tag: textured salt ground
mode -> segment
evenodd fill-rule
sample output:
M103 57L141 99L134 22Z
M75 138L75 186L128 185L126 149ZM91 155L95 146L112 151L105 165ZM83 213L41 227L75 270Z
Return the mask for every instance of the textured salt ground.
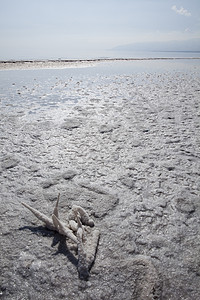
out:
M93 77L64 79L58 77L54 83L48 81L46 88L38 81L24 87L13 83L7 94L1 94L0 142L1 146L0 169L1 197L1 236L1 299L8 299L146 299L198 299L200 293L199 190L199 112L200 78L196 72L180 73L160 73ZM20 204L22 200L50 216L59 192L61 193L60 206L60 214L63 221L74 203L81 205L93 216L96 226L102 231L95 263L90 273L90 277L87 282L79 280L76 267L77 262L69 243L65 238L44 228L40 222Z

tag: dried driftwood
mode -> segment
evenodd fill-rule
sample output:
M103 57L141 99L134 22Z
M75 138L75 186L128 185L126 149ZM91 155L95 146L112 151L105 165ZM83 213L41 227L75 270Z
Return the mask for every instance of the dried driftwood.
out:
M71 210L67 223L62 222L59 218L58 209L60 194L59 195L55 207L53 211L52 218L50 218L44 214L33 208L27 204L23 202L22 203L25 207L29 209L38 219L45 223L45 224L48 229L56 231L65 236L72 241L77 245L78 253L78 266L77 266L80 279L87 280L89 276L89 272L95 260L100 234L99 230L97 229L88 230L87 227L94 227L94 221L90 218L88 214L82 207L74 205Z

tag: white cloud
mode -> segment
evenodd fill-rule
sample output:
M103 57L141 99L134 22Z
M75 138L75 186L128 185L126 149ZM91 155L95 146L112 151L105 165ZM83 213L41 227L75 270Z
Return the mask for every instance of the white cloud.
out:
M186 28L185 31L187 33L191 31L189 28Z
M191 16L191 13L187 11L187 10L182 7L179 9L175 6L177 5L173 5L171 8L172 10L176 12L176 13L187 17Z

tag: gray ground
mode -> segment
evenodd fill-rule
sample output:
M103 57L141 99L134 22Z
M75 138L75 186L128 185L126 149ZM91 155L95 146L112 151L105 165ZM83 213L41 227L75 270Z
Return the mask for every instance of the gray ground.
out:
M200 207L199 196L199 112L200 78L195 72L181 73L161 73L89 77L83 78L56 78L54 84L48 82L45 94L42 84L37 81L24 87L13 82L8 92L9 96L1 95L0 141L1 227L0 241L1 245L1 299L46 299L115 300L120 299L133 300L159 299L168 300L197 300L200 295L200 247L199 224ZM77 256L72 247L71 243L62 236L45 228L21 203L23 201L44 213L51 215L58 193L60 193L60 213L62 221L66 219L69 210L73 204L81 205L92 215L96 226L101 232L97 255L88 281L80 280L77 271ZM49 97L60 97L60 101L50 102ZM10 99L19 99L15 106ZM71 101L65 102L65 97Z

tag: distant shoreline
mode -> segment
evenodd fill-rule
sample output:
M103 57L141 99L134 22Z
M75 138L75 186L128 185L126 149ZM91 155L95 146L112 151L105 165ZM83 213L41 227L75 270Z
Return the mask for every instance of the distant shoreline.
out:
M0 60L0 70L16 70L37 69L41 69L68 68L83 67L87 67L94 66L95 63L102 62L126 61L135 61L156 60L189 60L200 59L200 57L147 57L145 58L106 58L84 59L64 59L30 60Z
M126 58L120 57L122 58L103 58L85 59L42 59L34 60L30 59L26 60L0 60L0 63L26 63L43 62L41 63L48 62L87 62L106 61L120 61L143 60L159 60L159 59L163 60L168 59L166 60L179 59L200 59L200 57L152 57L134 58Z

